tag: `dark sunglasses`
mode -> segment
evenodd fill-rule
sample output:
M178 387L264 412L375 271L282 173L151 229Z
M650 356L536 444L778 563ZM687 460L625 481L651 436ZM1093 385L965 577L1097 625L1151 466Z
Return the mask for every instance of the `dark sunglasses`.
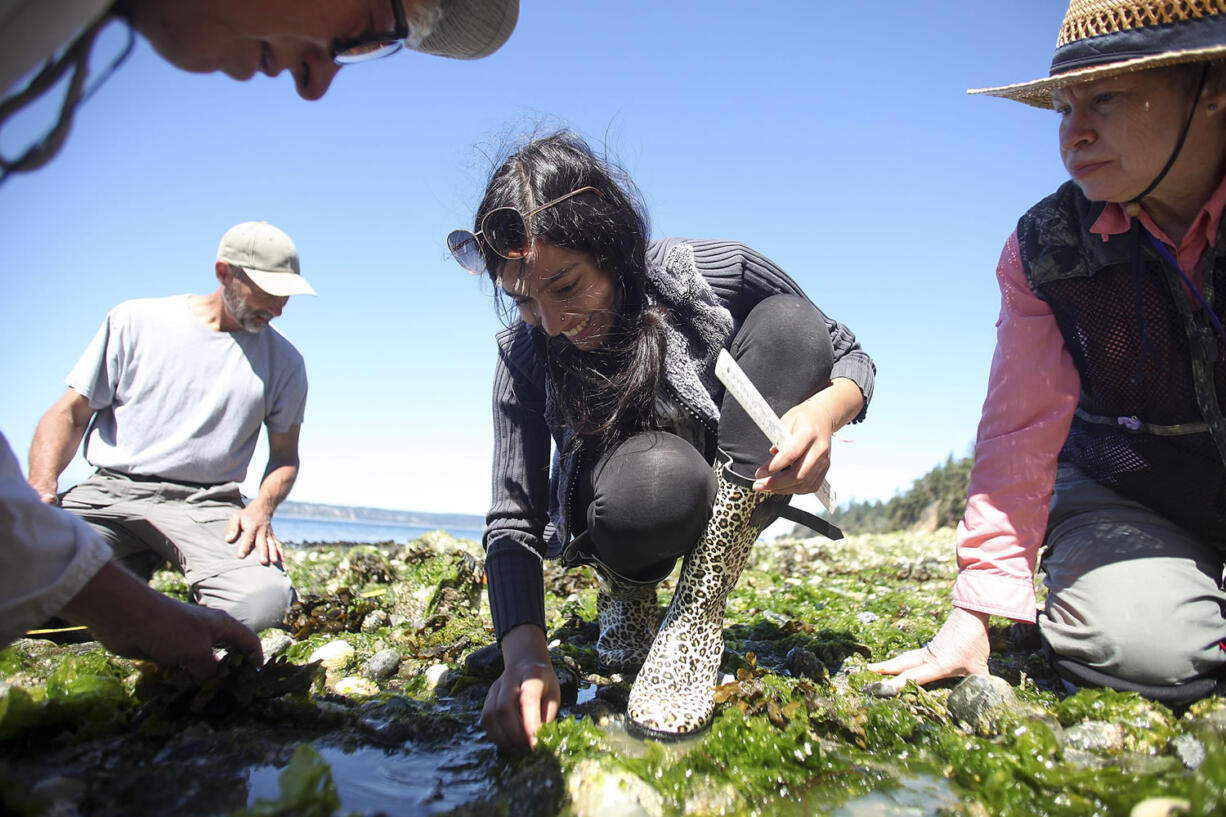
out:
M349 40L339 41L333 45L332 58L337 65L343 65L379 59L390 55L398 51L403 47L405 38L409 35L409 29L404 12L402 0L391 0L396 29L392 32L371 33Z
M527 223L531 217L570 198L585 193L600 193L595 187L586 186L547 202L523 215L513 207L503 207L492 210L481 221L480 229L476 233L466 229L453 230L447 237L447 246L455 260L468 272L475 275L484 274L486 267L482 246L487 247L502 258L509 260L523 259L530 250L530 234Z

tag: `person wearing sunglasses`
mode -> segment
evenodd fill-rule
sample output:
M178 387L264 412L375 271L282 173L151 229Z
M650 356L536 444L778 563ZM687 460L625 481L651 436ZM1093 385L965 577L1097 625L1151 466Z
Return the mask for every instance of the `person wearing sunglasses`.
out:
M638 672L629 700L626 722L635 735L665 739L687 738L709 725L721 659L724 604L759 533L778 516L796 519L788 495L814 492L829 469L831 434L845 423L863 420L876 370L849 328L823 314L792 279L764 256L739 243L721 240L648 239L646 218L633 182L570 132L562 132L525 143L492 173L471 230L454 230L446 242L462 268L492 280L509 327L499 334L494 393L493 499L483 539L490 603L505 670L486 695L482 724L499 747L520 751L535 745L537 729L559 711L560 691L547 646L542 559L559 558L565 566L590 565L598 576L599 661L606 671ZM714 376L715 358L727 348L782 418L790 436L776 450ZM661 622L655 589L684 560L670 604ZM806 516L808 524L834 532L823 520Z
M0 170L5 174L37 169L53 157L66 137L76 108L131 53L134 32L142 35L165 60L186 71L205 73L220 71L240 81L261 73L271 77L285 71L292 75L298 95L307 100L322 98L342 66L386 57L406 47L423 53L462 59L477 59L493 53L509 38L518 19L518 0L0 0L0 95L0 128L15 113L46 95L62 79L67 78L67 90L57 122L45 137L17 157L0 157ZM128 45L95 79L88 78L90 54L100 31L114 19L128 24ZM21 79L34 75L21 91L9 95Z
M951 614L930 643L870 667L876 671L918 683L990 671L989 615L1037 623L1043 649L1057 674L1071 687L1111 687L1179 706L1226 689L1226 595L1221 588L1226 549L1226 330L1226 221L1226 13L1220 4L1163 3L1146 0L1071 0L1048 77L979 91L1057 112L1059 152L1070 179L1023 215L1005 244L996 273L1002 296L995 353L979 427L966 511L957 534L958 568ZM1035 573L1041 568L1047 590L1043 607L1036 610Z

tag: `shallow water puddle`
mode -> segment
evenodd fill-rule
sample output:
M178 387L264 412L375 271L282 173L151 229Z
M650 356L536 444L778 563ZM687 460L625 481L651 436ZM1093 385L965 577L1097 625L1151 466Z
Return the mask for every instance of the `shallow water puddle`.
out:
M330 765L333 783L341 802L341 813L380 814L390 817L409 817L444 812L489 794L491 790L488 763L490 758L481 758L482 739L469 734L447 748L409 746L392 749L365 746L348 750L333 746L314 746L322 759ZM279 794L279 779L284 767L266 765L252 768L248 774L248 806L254 805L259 800L276 800Z
M945 809L951 809L961 801L946 779L928 776L918 776L899 779L897 788L879 790L850 801L830 812L831 817L936 817Z

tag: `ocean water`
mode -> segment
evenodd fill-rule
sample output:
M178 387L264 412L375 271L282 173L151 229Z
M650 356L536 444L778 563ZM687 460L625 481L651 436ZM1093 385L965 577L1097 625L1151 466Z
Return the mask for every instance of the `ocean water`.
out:
M278 514L273 517L273 528L278 539L287 544L326 543L344 542L367 543L393 542L403 544L420 537L425 533L439 528L389 523L285 516ZM480 541L482 532L480 528L447 528L447 533L456 538Z

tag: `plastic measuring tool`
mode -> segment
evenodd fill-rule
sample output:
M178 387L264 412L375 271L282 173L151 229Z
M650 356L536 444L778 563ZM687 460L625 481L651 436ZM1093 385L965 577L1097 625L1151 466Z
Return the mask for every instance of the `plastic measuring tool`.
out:
M788 437L788 433L781 421L761 394L726 349L721 349L716 362L715 374L759 428L775 446L781 446ZM824 480L816 492L817 499L829 510L833 511L837 501L835 492L828 481Z

